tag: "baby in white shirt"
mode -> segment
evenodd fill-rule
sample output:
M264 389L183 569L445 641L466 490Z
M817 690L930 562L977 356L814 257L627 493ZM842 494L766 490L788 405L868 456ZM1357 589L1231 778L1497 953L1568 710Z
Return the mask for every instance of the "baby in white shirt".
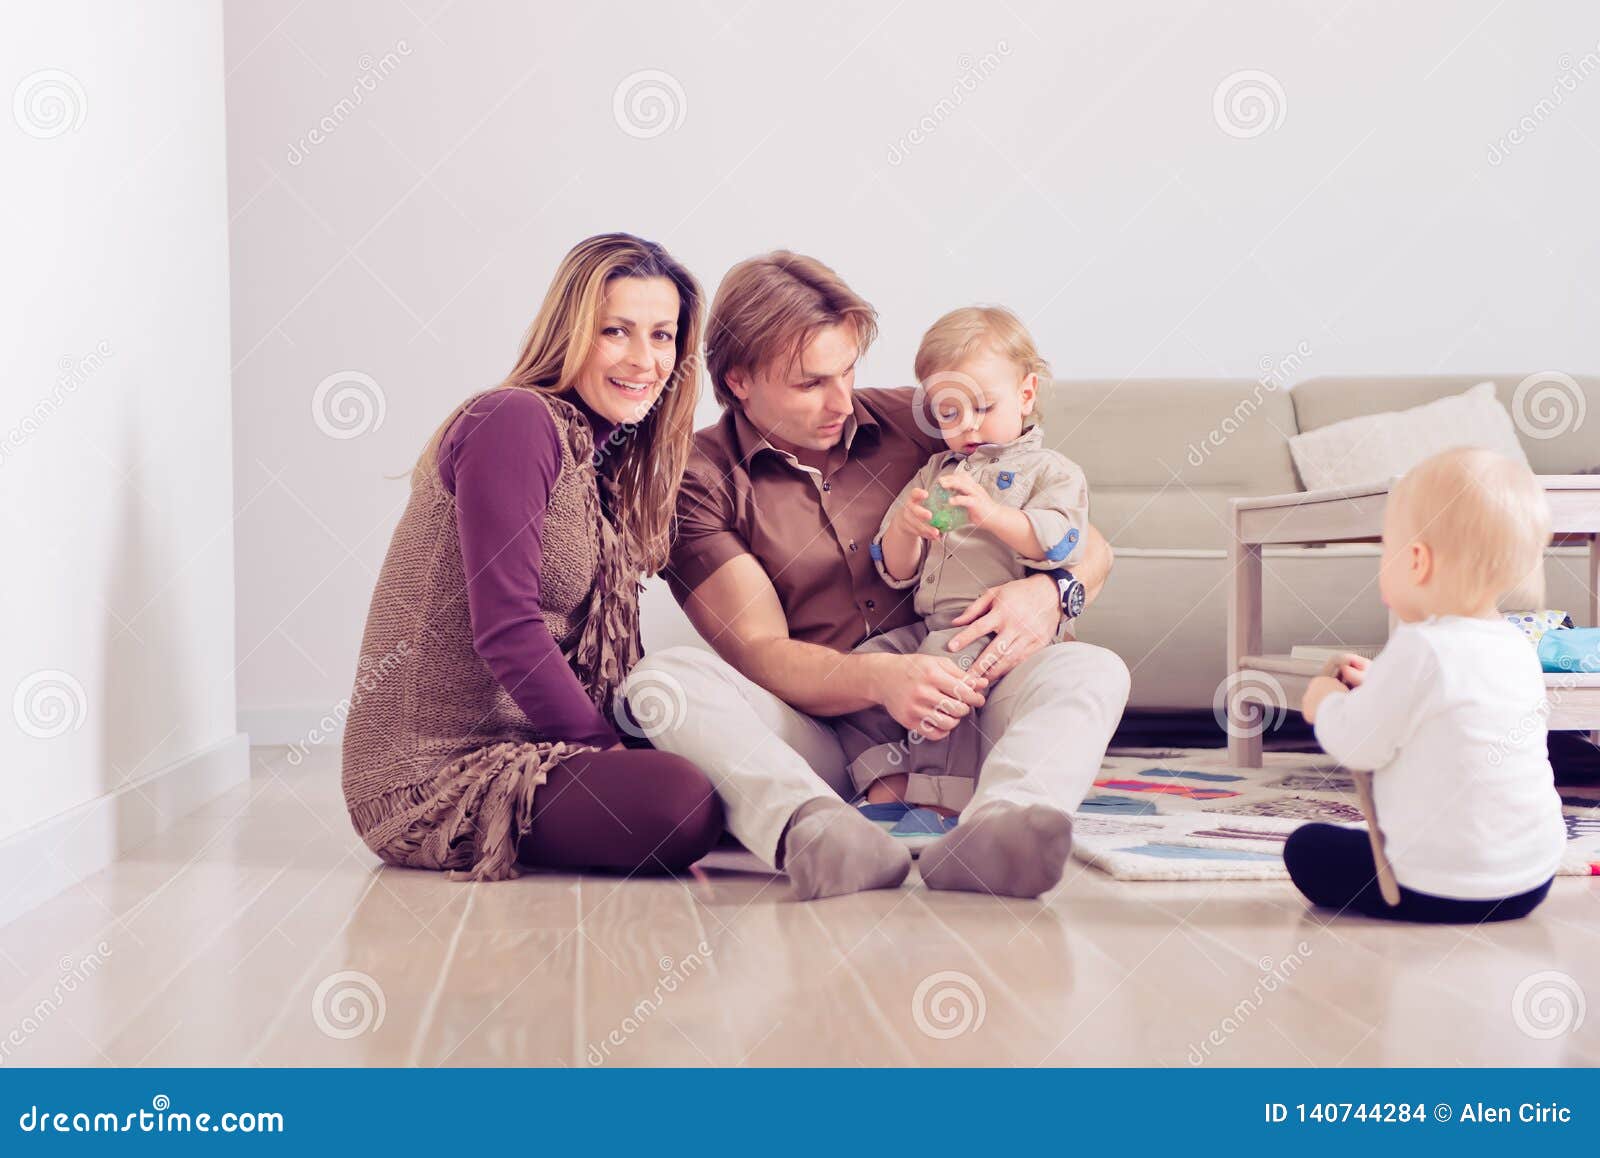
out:
M1306 824L1291 835L1283 854L1291 876L1304 895L1316 905L1408 921L1473 923L1525 916L1543 900L1564 853L1566 831L1546 749L1546 691L1540 663L1525 636L1500 616L1496 602L1513 587L1542 588L1542 554L1550 539L1550 516L1543 490L1526 466L1486 450L1460 449L1442 453L1415 467L1391 489L1385 519L1379 581L1384 601L1401 622L1377 659L1344 655L1309 685L1301 708L1323 748L1347 768L1373 771L1373 805L1402 901L1391 908L1380 895L1368 834L1361 829L1325 824Z

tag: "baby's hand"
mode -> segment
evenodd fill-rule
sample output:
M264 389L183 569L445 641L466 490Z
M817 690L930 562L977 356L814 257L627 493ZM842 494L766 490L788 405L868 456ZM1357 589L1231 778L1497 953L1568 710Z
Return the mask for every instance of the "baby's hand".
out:
M1346 687L1352 689L1360 687L1365 678L1370 661L1365 657L1352 653L1343 653L1330 657L1324 664L1320 674L1337 680Z
M937 540L940 536L939 530L932 525L932 513L925 504L930 492L921 488L915 488L910 493L906 502L899 508L892 525L915 537L932 540Z
M938 481L952 494L950 505L965 508L972 526L981 528L997 509L997 503L975 478L960 469L940 477Z

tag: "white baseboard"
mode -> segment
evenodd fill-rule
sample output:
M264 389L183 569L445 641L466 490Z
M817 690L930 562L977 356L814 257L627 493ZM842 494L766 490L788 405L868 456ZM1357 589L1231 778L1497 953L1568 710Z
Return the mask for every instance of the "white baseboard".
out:
M0 927L108 865L127 852L157 836L188 813L250 778L249 738L237 732L224 741L153 772L135 782L38 823L0 841Z
M298 746L309 748L324 744L338 744L342 738L343 722L332 713L327 703L291 705L238 709L237 720L239 730L248 735L250 744L257 746Z

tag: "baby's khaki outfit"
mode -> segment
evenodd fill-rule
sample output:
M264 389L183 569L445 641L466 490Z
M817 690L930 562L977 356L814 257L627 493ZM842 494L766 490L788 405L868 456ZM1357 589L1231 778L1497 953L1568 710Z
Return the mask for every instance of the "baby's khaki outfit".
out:
M990 641L983 636L955 654L945 648L959 630L952 621L986 590L1025 576L1031 570L1049 571L1069 565L1088 520L1088 486L1080 467L1043 445L1041 428L1034 424L1008 444L985 444L967 456L951 449L936 453L902 491L885 516L870 551L883 582L896 589L915 588L914 607L923 620L870 638L855 649L856 653L930 654L948 657L965 671ZM974 713L967 717L943 740L914 739L880 706L836 718L832 721L857 791L863 793L872 782L887 775L908 773L907 803L962 810L973 797L983 742ZM972 476L999 505L1023 510L1046 554L1041 558L1025 558L990 533L966 522L926 545L918 575L897 580L883 567L882 536L916 488L931 492L938 477L958 470Z

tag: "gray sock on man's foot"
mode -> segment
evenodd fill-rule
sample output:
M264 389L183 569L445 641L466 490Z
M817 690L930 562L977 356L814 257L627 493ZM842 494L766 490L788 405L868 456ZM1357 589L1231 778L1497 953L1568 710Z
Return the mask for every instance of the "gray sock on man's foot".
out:
M1071 849L1072 821L1070 814L1046 806L997 803L988 805L970 820L963 816L957 828L925 849L918 860L923 882L931 889L973 891L1034 899L1059 883Z
M842 799L816 798L797 808L782 840L783 864L798 899L809 900L861 891L899 886L909 873L911 861L907 849Z

